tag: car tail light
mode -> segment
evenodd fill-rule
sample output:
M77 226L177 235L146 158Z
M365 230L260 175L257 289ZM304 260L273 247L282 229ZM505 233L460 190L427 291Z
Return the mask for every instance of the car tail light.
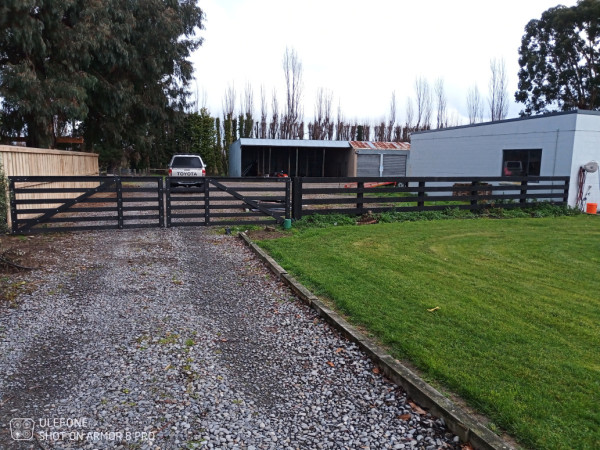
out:
M172 176L172 170L170 167L168 171L169 176Z
M206 174L206 170L207 169L203 168L201 174L202 172L202 176L205 176Z

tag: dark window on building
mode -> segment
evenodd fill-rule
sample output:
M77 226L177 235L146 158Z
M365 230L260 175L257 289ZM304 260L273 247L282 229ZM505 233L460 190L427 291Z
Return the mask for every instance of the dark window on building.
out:
M542 149L535 149L531 150L503 150L502 172L502 176L540 176Z

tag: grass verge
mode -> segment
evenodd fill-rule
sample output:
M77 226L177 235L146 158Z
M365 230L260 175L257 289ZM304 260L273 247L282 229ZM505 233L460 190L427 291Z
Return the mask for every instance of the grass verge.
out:
M387 346L395 357L409 361L420 369L429 382L455 392L493 421L492 427L500 426L529 448L572 449L600 448L600 300L598 280L600 276L600 223L597 217L581 215L576 217L493 220L440 220L381 224L361 227L339 225L335 227L302 229L284 238L259 243L289 271L317 293L333 300L337 308L354 323L365 327Z

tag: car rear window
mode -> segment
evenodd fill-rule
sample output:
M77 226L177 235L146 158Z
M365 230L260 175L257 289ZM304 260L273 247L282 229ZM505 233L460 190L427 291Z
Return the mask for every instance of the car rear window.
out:
M172 167L189 168L202 168L203 165L199 157L178 156L173 158Z

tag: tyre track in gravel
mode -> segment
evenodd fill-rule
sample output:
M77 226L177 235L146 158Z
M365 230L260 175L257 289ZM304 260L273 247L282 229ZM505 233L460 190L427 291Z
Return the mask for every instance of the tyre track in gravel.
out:
M355 345L343 339L277 281L237 238L216 235L205 229L153 229L67 234L60 264L34 276L43 279L38 290L21 298L18 309L0 311L0 410L0 448L352 448L458 448L458 440L447 432L441 421L413 410L402 391L376 373L370 360ZM16 441L11 438L10 419L34 418L36 437L31 441ZM79 426L44 426L43 418L79 418Z

